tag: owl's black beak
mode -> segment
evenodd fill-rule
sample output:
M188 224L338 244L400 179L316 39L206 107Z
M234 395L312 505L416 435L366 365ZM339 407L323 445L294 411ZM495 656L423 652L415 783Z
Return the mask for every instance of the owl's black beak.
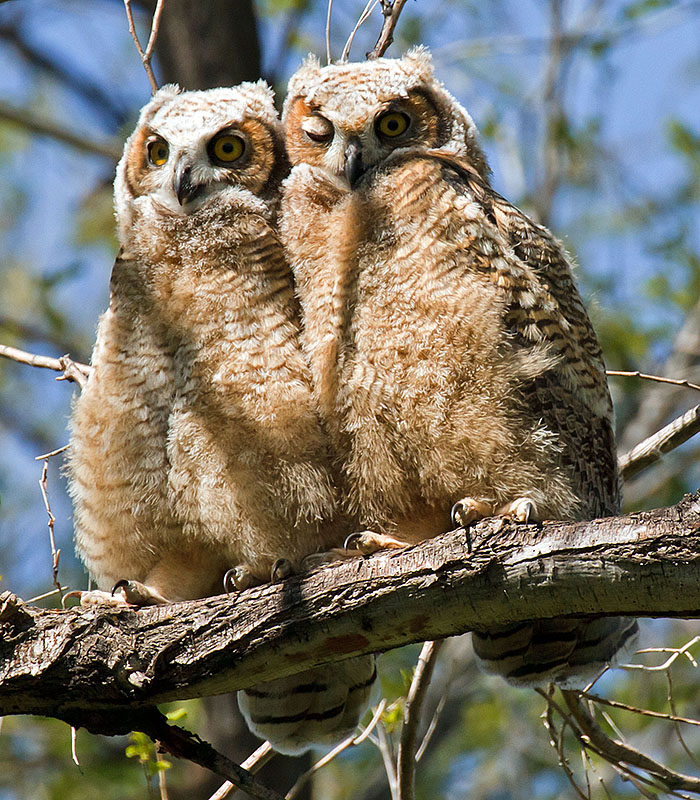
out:
M362 147L358 138L352 137L349 141L345 151L345 165L344 169L346 178L352 189L355 185L365 172L367 168L362 159Z
M181 161L176 168L175 175L173 181L173 189L181 206L193 199L198 193L200 186L192 181L191 176L191 165Z

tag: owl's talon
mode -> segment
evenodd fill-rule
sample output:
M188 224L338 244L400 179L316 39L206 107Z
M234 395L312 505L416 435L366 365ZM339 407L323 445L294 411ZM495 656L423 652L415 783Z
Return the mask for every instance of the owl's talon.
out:
M230 585L236 591L241 592L252 587L260 584L260 580L255 576L250 567L246 564L240 564L226 571L223 580L223 586L226 593L231 595Z
M284 558L278 558L271 567L270 576L271 582L277 582L282 581L294 574L294 570L291 560Z
M111 594L113 598L119 596L118 591L128 605L137 607L168 604L170 601L153 588L138 581L125 579L121 579L112 587Z
M85 609L109 610L113 611L134 609L134 606L128 602L122 594L114 595L112 593L100 590L92 590L88 591L76 590L72 590L64 595L62 601L62 608L66 610L67 606L66 601L70 598L79 598L80 606Z
M520 497L505 505L498 509L497 515L510 518L517 522L525 524L538 521L538 516L535 503L529 497Z
M455 527L461 527L466 528L476 522L494 513L492 504L487 501L480 500L470 497L466 497L459 500L453 505L450 513L452 522Z
M369 531L356 532L349 535L344 542L344 548L349 551L355 550L364 555L370 555L382 549L399 549L409 546L410 542L403 541L387 534L382 534L367 530Z

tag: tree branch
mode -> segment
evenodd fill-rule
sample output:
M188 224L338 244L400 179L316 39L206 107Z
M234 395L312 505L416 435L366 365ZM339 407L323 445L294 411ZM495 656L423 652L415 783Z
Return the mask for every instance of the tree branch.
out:
M74 382L82 389L85 385L91 369L89 365L74 361L67 355L57 358L34 354L9 346L0 344L0 356L35 367L45 368L62 373L57 380L66 380Z
M627 481L652 464L658 461L667 453L678 447L700 431L700 406L695 406L684 413L657 432L634 447L627 453L619 457L618 465L622 478Z
M378 38L374 47L366 56L369 61L383 56L388 48L393 43L393 36L399 17L407 0L380 0L384 21Z
M39 118L32 111L13 106L0 100L0 118L14 123L23 127L32 133L49 137L66 144L82 152L88 151L107 158L115 162L121 157L122 148L119 144L106 141L101 142L94 138L78 134L66 128L55 122Z
M278 584L252 589L233 598L224 596L133 611L43 610L25 605L9 592L0 596L0 716L20 713L53 716L98 732L105 719L128 731L128 713L157 703L231 691L353 655L383 651L407 644L530 619L587 614L700 617L700 493L671 508L581 523L549 523L527 526L486 519L473 530L474 550L469 554L464 531L458 530L406 549L326 567Z

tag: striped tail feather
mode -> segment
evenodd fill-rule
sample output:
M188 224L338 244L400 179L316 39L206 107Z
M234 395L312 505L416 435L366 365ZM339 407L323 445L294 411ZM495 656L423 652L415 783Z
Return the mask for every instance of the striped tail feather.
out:
M269 741L277 752L294 756L314 747L332 746L354 732L372 699L377 676L376 657L371 655L352 658L265 683L238 692L239 706L251 731L258 736Z
M488 631L472 631L472 638L474 649L481 667L488 673L500 675L516 687L539 686L554 682L565 688L581 688L595 678L606 665L623 662L636 647L639 630L636 619L627 617L598 617L579 619L553 619L513 625Z

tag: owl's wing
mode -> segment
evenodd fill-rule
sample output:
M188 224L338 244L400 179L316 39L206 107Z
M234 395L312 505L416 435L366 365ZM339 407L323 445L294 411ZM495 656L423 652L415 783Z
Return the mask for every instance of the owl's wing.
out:
M587 518L618 513L620 501L612 407L600 346L573 279L571 264L563 247L547 229L537 224L496 192L468 165L446 154L436 151L430 155L441 162L445 180L460 194L465 195L483 209L485 225L490 226L497 250L506 250L524 269L527 280L504 281L495 269L492 278L506 285L509 307L505 321L519 345L526 347L545 342L558 356L557 364L521 386L520 395L529 412L542 418L550 430L557 432L563 449L562 462L572 473L575 490L581 501L580 517Z

